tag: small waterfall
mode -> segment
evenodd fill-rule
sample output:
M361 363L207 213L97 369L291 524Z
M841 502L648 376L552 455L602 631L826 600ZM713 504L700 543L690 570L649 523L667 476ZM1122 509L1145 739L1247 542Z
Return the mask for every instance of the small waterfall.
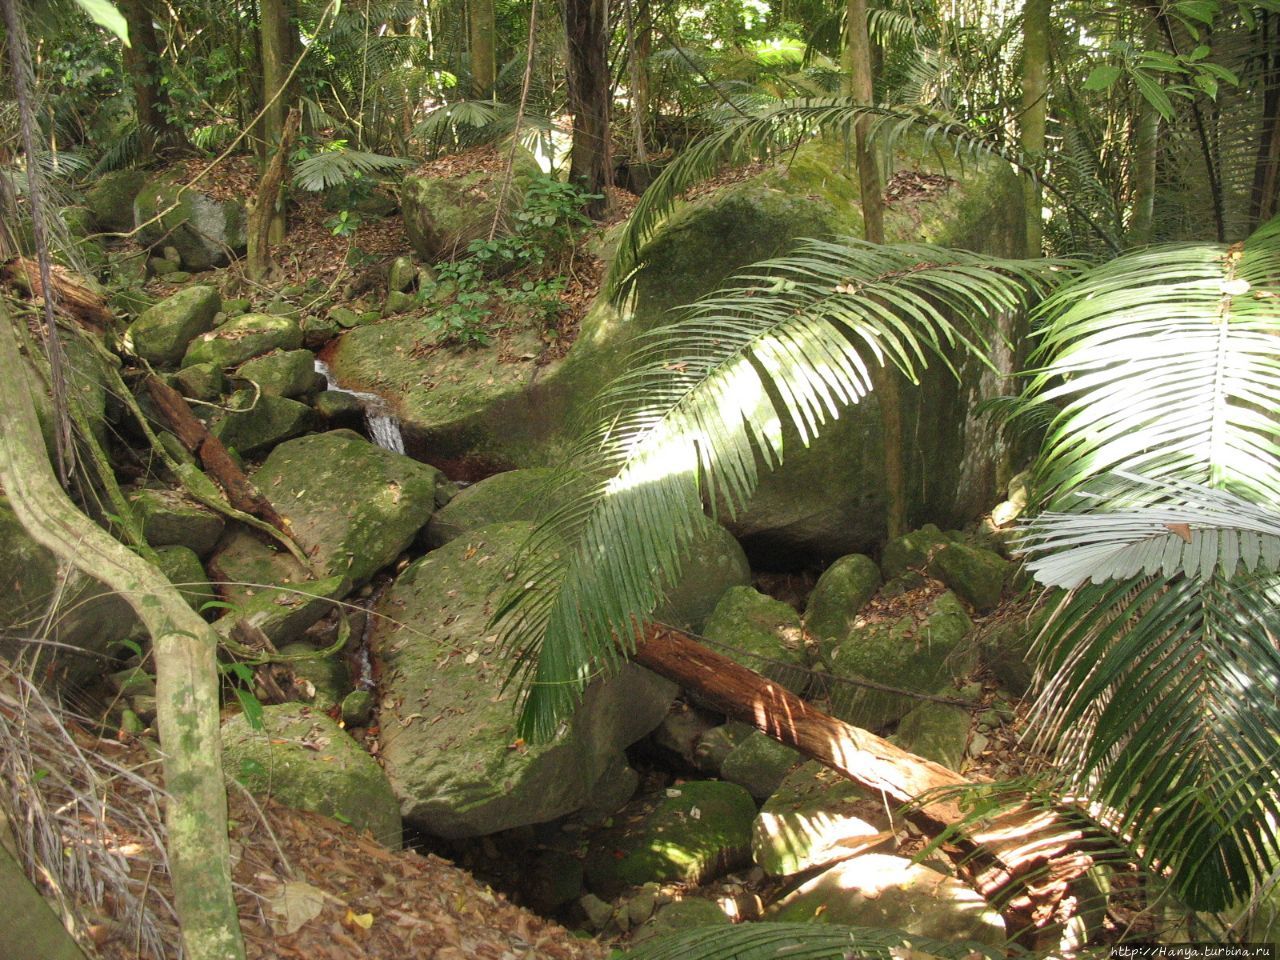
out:
M326 363L318 359L315 362L315 370L324 376L329 390L345 393L357 398L363 406L367 431L372 442L383 448L399 454L406 454L398 418L389 410L384 399L377 394L346 389L335 381Z

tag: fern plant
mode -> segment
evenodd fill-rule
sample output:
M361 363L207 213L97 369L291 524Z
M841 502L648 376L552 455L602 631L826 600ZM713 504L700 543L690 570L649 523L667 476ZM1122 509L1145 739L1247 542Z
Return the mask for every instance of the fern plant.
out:
M756 487L759 472L784 458L782 421L788 419L806 444L845 407L869 394L873 368L891 365L913 380L930 361L945 364L955 347L983 356L990 317L1021 307L1058 277L1050 261L1001 261L971 253L924 246L881 247L848 238L836 242L805 241L792 256L756 264L731 286L695 304L678 320L643 337L631 369L598 398L599 422L584 434L570 467L585 477L584 492L538 527L500 610L504 640L517 665L514 672L527 690L520 722L522 736L547 739L574 709L584 687L595 674L618 664L640 625L661 600L661 583L673 583L685 553L703 528L705 508L733 513L744 505Z

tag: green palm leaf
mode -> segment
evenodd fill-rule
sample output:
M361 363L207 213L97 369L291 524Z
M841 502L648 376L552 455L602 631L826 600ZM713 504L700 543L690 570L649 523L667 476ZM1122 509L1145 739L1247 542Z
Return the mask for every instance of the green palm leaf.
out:
M387 156L343 147L336 150L327 150L298 162L294 167L294 183L303 190L320 191L346 183L356 175L388 173L414 164L412 160Z
M1280 502L1280 448L1275 414L1280 406L1280 222L1275 219L1241 247L1210 244L1155 247L1114 260L1049 299L1037 310L1040 342L1030 361L1037 367L1027 393L1061 405L1044 447L1037 473L1038 485L1060 504L1064 496L1096 476L1120 470L1158 479L1176 478L1227 490L1256 502Z
M980 957L996 960L1008 955L1005 949L969 942L947 942L899 931L831 924L765 922L736 925L694 928L658 938L631 949L624 954L626 960L789 960L832 960L862 958L869 960L891 960L907 953L956 960Z
M1000 261L974 254L923 246L878 247L852 238L835 242L805 241L793 256L759 263L739 277L735 285L699 301L678 320L644 337L629 372L605 390L598 402L599 424L585 435L573 456L573 468L588 480L583 493L539 526L515 575L516 586L499 610L506 645L516 656L516 674L528 690L520 723L523 736L545 740L574 708L583 688L595 673L615 664L662 597L662 584L673 584L683 558L705 524L704 505L733 514L745 504L756 487L759 468L782 462L784 418L807 444L843 407L857 402L872 389L872 369L891 364L913 380L931 359L945 364L956 347L981 355L984 318L1019 308L1051 281L1053 263Z

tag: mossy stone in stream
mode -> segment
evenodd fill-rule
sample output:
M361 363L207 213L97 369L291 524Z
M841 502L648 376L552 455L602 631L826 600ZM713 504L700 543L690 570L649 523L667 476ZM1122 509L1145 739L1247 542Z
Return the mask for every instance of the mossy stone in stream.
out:
M294 318L273 316L263 313L249 313L230 319L215 329L196 337L187 348L182 361L182 367L198 363L212 363L223 368L232 367L252 358L276 349L293 350L302 347L302 332Z
M314 382L315 366L315 356L307 349L275 350L247 361L240 366L233 376L233 380L253 382L263 394L294 398L309 392Z
M226 446L233 448L243 457L250 458L266 452L282 442L301 435L313 428L315 421L313 410L308 405L289 399L264 393L254 399L252 391L242 389L232 396L228 404L229 410L213 423L209 431Z

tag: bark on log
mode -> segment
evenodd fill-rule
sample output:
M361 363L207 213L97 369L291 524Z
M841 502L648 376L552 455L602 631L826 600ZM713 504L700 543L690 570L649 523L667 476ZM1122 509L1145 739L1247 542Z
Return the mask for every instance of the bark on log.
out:
M248 205L248 228L247 273L251 280L263 280L271 270L271 246L274 230L283 234L283 216L280 210L282 199L281 193L289 150L299 125L300 114L296 107L291 107L281 132L280 139L261 177L255 199Z
M769 736L825 764L860 785L898 804L912 804L905 816L933 836L947 830L958 831L962 853L970 854L965 869L978 891L1002 907L1010 933L1043 928L1059 918L1059 907L1072 882L1093 865L1082 832L1047 810L1021 809L1004 812L976 826L953 794L931 797L929 792L974 785L972 781L938 763L916 756L873 734L824 713L781 686L703 646L686 633L663 625L649 624L637 646L634 661L674 681L726 716L752 725Z
M72 273L60 266L54 265L51 269L51 283L54 289L56 307L99 331L108 329L114 321L114 316L103 299L79 282ZM44 295L38 264L34 260L19 256L5 264L0 272L4 279L17 286L31 297L38 298Z
M226 448L191 411L182 395L153 375L147 378L146 384L161 413L184 446L200 460L202 466L224 490L232 507L260 518L296 542L288 522L257 489L231 458Z

